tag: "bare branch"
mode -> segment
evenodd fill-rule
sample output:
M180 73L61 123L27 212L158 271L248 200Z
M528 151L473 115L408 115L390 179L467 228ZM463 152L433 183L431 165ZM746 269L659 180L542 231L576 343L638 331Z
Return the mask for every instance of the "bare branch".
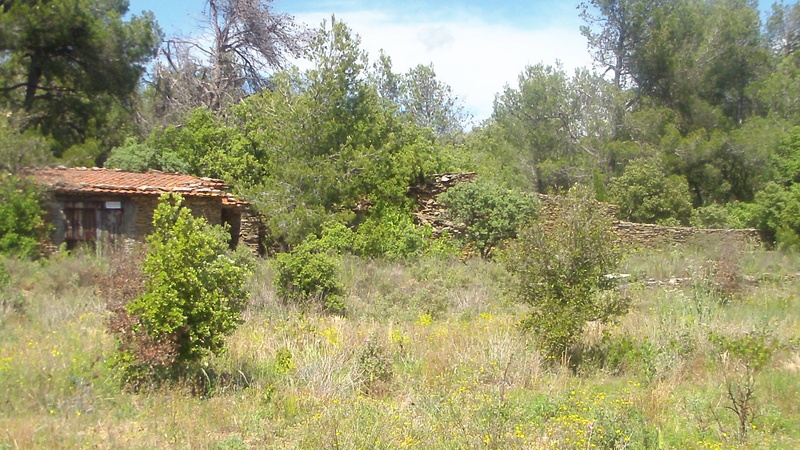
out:
M206 0L205 27L213 41L209 43L194 38L178 38L167 40L161 50L162 61L156 65L153 84L160 96L160 113L166 117L202 106L218 112L269 85L268 80L271 71L286 68L289 58L300 57L311 35L289 15L274 13L270 6L272 0Z

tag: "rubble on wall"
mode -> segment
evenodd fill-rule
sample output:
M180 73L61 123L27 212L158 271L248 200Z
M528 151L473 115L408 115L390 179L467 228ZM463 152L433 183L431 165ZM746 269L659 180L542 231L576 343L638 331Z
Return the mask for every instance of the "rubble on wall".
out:
M430 225L436 237L446 231L454 235L460 234L461 230L454 224L445 219L445 208L436 201L438 196L457 184L474 182L478 173L470 172L468 173L448 173L432 175L429 179L424 182L410 187L407 195L416 200L418 207L414 214L416 222L421 225Z

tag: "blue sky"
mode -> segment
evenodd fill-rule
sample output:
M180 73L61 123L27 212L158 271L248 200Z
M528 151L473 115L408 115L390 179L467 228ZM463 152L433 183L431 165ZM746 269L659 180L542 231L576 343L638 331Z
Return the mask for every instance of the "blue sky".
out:
M494 97L508 84L515 85L517 77L527 65L539 63L552 64L559 60L568 70L592 65L585 41L579 31L580 21L577 8L581 0L519 0L490 2L485 0L409 0L402 2L394 0L273 0L272 7L277 12L292 14L297 20L315 28L333 13L361 36L363 48L373 61L382 49L393 59L395 72L403 72L416 65L433 63L438 78L449 84L462 103L473 116L475 125L490 116ZM201 0L130 0L130 12L137 14L144 10L152 11L168 37L180 33L187 35L195 33L194 25L201 17L205 2ZM759 0L763 10L768 10L773 0Z

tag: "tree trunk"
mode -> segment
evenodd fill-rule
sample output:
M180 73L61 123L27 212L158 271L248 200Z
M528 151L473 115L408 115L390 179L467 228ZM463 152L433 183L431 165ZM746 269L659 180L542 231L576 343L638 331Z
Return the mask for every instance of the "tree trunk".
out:
M29 113L32 109L36 98L36 96L43 72L42 68L43 56L37 53L31 55L31 59L29 64L27 77L25 98L23 105L25 111Z

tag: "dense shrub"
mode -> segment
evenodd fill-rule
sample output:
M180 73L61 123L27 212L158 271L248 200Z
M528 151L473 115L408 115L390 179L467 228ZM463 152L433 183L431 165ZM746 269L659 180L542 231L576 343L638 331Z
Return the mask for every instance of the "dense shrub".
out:
M463 244L473 244L483 257L489 257L493 249L505 241L516 237L518 230L535 218L537 207L537 198L517 190L507 189L490 182L477 181L477 182L457 185L441 195L438 199L448 210L449 219L462 225L464 229Z
M725 228L729 227L731 222L729 209L724 206L717 204L712 204L707 206L697 208L693 210L690 220L690 225L694 227L707 228Z
M277 255L274 262L276 270L276 275L274 280L278 297L285 302L299 304L302 308L317 304L328 311L336 313L343 313L345 309L343 285L339 279L339 266L337 258L325 242L311 235L304 242L297 246L290 252Z
M0 254L24 257L34 257L38 255L37 246L38 241L46 235L47 229L43 218L44 214L42 207L43 196L41 192L32 181L12 175L6 175L0 174Z
M575 186L566 197L559 199L561 213L555 221L546 227L540 222L523 231L506 254L506 265L514 279L513 292L519 300L531 306L531 313L523 322L524 327L536 333L542 350L550 357L561 357L573 345L588 321L607 321L625 312L628 304L613 291L615 281L607 275L615 270L621 259L621 252L610 229L610 221L596 205L589 190Z
M760 191L756 195L753 203L747 204L737 204L734 208L732 214L743 224L757 228L762 231L770 241L783 248L791 248L800 249L800 184L794 184L787 188L771 181Z
M772 157L772 164L777 174L777 181L784 186L789 186L796 183L800 183L800 127L797 126L788 131L778 147L776 152Z
M393 368L386 350L380 343L368 339L359 350L357 360L357 372L358 380L363 390L368 394L378 394L382 388L393 378Z
M662 168L654 159L639 159L631 162L620 176L612 179L609 188L609 196L611 201L619 205L622 218L636 222L661 224L668 225L688 224L692 211L691 197L688 185L684 177L676 175L667 176Z
M322 225L322 230L320 234L320 246L335 253L352 252L355 236L354 231L344 224L338 221L329 221Z
M112 149L110 155L104 164L105 167L137 172L144 172L150 169L172 172L188 173L189 169L189 165L178 157L177 154L170 152L163 152L152 147L144 143L139 143L133 139L128 139L123 146Z
M7 116L3 113L0 117L0 170L14 174L19 172L22 168L40 166L50 162L53 158L50 152L50 142L35 130L29 129L24 132L20 132L24 119L17 116Z
M400 259L420 254L425 249L431 232L416 225L410 212L404 208L379 203L370 213L366 221L359 225L354 238L353 249L357 254L369 257L383 257L389 259Z
M220 227L209 226L204 219L193 217L188 209L182 206L182 199L179 195L163 196L154 214L154 231L147 239L149 248L142 267L145 279L145 293L127 304L125 308L129 326L120 325L120 352L117 360L128 373L124 376L136 377L137 373L150 373L153 368L171 371L199 361L209 353L219 353L225 349L225 337L234 331L247 298L244 285L250 266L241 254L233 254L229 251L227 233Z

